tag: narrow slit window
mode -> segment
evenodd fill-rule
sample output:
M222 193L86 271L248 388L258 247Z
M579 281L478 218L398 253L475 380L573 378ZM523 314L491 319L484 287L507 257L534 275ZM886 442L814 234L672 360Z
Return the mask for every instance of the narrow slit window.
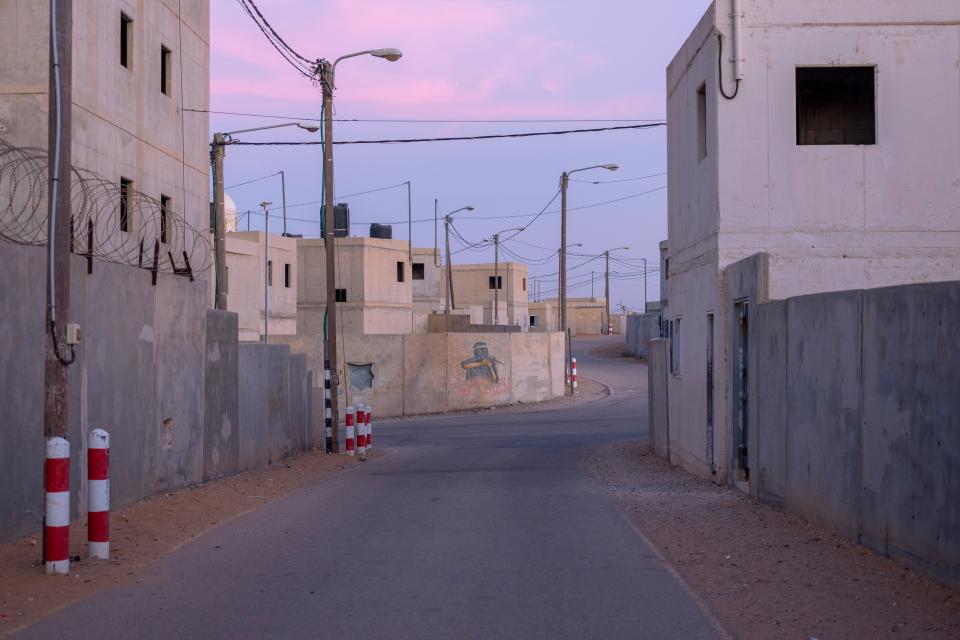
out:
M162 93L169 96L171 93L171 63L172 59L171 50L161 44L160 67L160 88Z
M132 37L132 26L133 22L131 18L121 12L120 21L120 42L119 46L120 64L126 68L130 68Z
M527 282L526 278L522 278L522 291L526 291L527 289Z
M132 187L132 181L126 178L121 177L120 184L120 196L119 227L122 232L128 232L130 225L130 207L129 198Z
M400 261L396 262L396 281L399 283L403 283L405 280L405 274L404 263Z
M170 204L170 197L161 194L160 201L160 243L168 243L168 219Z
M796 133L797 145L876 145L875 67L797 67L796 72Z
M285 288L291 288L292 284L292 271L290 263L284 263L284 284Z
M273 286L273 262L268 260L267 267L267 282L268 286Z
M707 157L707 111L706 86L704 82L697 90L697 133L698 155L698 161Z

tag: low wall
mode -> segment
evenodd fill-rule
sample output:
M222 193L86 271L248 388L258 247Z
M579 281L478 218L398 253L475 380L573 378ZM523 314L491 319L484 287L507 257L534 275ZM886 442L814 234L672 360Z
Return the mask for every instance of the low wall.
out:
M344 375L338 392L341 407L360 402L374 406L375 415L386 416L415 415L494 406L520 402L536 402L564 395L564 342L562 333L433 333L424 335L346 335L339 342L339 362L350 364L352 375ZM315 371L322 358L317 357L316 349L322 345L312 336L278 336L271 341L280 344L288 344L294 352L305 354L307 363ZM322 373L313 379L322 381Z
M668 383L669 369L669 340L658 338L648 341L648 389L649 435L652 448L657 455L669 461L669 439Z
M242 448L257 437L257 424L241 411L243 403L262 386L262 380L241 379L244 364L261 361L263 346L246 355L238 347L236 314L207 310L208 282L160 273L155 287L147 270L96 261L90 274L84 259L72 257L69 321L80 323L84 337L68 370L69 417L68 436L71 446L71 515L78 518L85 504L86 436L92 428L106 429L111 437L111 503L116 507L264 463L243 464ZM45 248L0 243L0 373L0 412L4 417L4 431L0 443L0 540L39 531L42 523L44 437L43 421L45 326L45 287L42 275L45 271ZM274 455L285 455L310 445L304 433L311 425L310 396L312 389L304 357L282 352L274 366L286 370L286 385L274 399L279 401L277 422L284 435L277 439Z
M645 314L632 314L625 316L625 343L625 350L627 354L636 358L647 358L647 341L660 338L660 313L658 311Z
M952 584L960 584L960 395L957 391L960 368L960 283L937 283L813 295L757 305L753 321L753 339L756 346L755 436L751 440L752 465L760 471L751 475L751 491L760 498L829 526L873 549L908 562Z

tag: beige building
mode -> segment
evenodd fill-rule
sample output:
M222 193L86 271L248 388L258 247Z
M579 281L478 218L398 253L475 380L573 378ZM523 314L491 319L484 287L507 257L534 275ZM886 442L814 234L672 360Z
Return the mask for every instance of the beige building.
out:
M209 106L209 2L197 1L181 3L172 0L132 3L119 0L103 0L93 3L74 3L72 39L72 166L96 173L108 183L147 195L176 216L182 216L191 229L202 231L208 226L208 115L183 112L184 105L201 111ZM49 3L35 0L4 0L0 5L0 136L11 145L46 148L48 111ZM123 216L123 227L111 242L136 245L144 223L142 210L134 207ZM172 233L161 239L174 256L197 249L180 234ZM208 256L192 255L192 263L203 266ZM195 273L195 277L206 283L207 273Z
M528 312L529 318L528 327L528 331L533 332L552 332L557 331L558 321L555 302L549 301L535 301L528 303Z
M430 314L443 313L445 309L445 298L444 281L435 250L431 248L414 248L411 270L412 285L413 327L413 334L427 334L427 319Z
M526 331L529 325L527 279L528 269L526 264L512 262L503 262L496 270L494 264L458 264L452 265L454 300L458 308L467 308L476 304L483 308L483 324L495 324L520 326L522 331ZM495 281L497 286L498 310L494 313ZM446 287L446 276L445 271L442 275L441 287Z
M264 286L269 287L268 308L268 330L270 335L294 335L297 331L297 240L276 234L269 234L269 247L265 279L264 254L264 233L260 231L248 232L229 232L226 239L227 293L228 310L238 314L239 340L244 341L256 341L262 339L264 328Z
M338 331L348 334L411 334L413 329L413 283L407 241L360 237L336 238L337 277L336 282ZM323 239L299 239L297 243L297 333L303 335L323 335L326 307L326 255Z
M607 333L606 299L602 297L585 297L583 298L568 298L567 305L567 325L573 335L602 335ZM559 327L559 303L556 297L539 303L531 303L539 305L548 304L551 316L552 327ZM611 317L614 334L621 334L625 332L625 315L613 313ZM535 307L540 311L541 307Z

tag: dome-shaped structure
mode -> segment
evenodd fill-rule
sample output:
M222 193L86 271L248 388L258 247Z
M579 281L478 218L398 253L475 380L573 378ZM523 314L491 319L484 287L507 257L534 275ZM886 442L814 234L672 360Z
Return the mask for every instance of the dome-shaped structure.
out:
M238 231L238 214L235 202L230 195L225 193L224 198L224 204L225 232L231 232Z

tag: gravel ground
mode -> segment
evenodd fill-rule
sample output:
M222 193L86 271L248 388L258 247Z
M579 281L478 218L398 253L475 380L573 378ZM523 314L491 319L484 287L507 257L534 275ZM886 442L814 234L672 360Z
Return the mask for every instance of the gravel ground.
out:
M39 536L0 545L0 638L71 603L88 597L101 590L141 581L150 565L173 552L194 538L230 520L327 476L355 466L359 462L355 458L316 451L259 470L247 472L187 489L154 497L115 511L111 515L111 561L87 560L84 549L85 529L81 522L71 525L71 556L80 556L81 560L72 562L70 576L45 576L40 563ZM374 448L370 457L384 455L385 451Z
M857 639L898 638L937 639L960 638L960 595L893 561L805 521L684 472L650 453L647 443L628 442L600 447L586 456L582 465L611 491L633 525L647 537L731 632L740 638Z

